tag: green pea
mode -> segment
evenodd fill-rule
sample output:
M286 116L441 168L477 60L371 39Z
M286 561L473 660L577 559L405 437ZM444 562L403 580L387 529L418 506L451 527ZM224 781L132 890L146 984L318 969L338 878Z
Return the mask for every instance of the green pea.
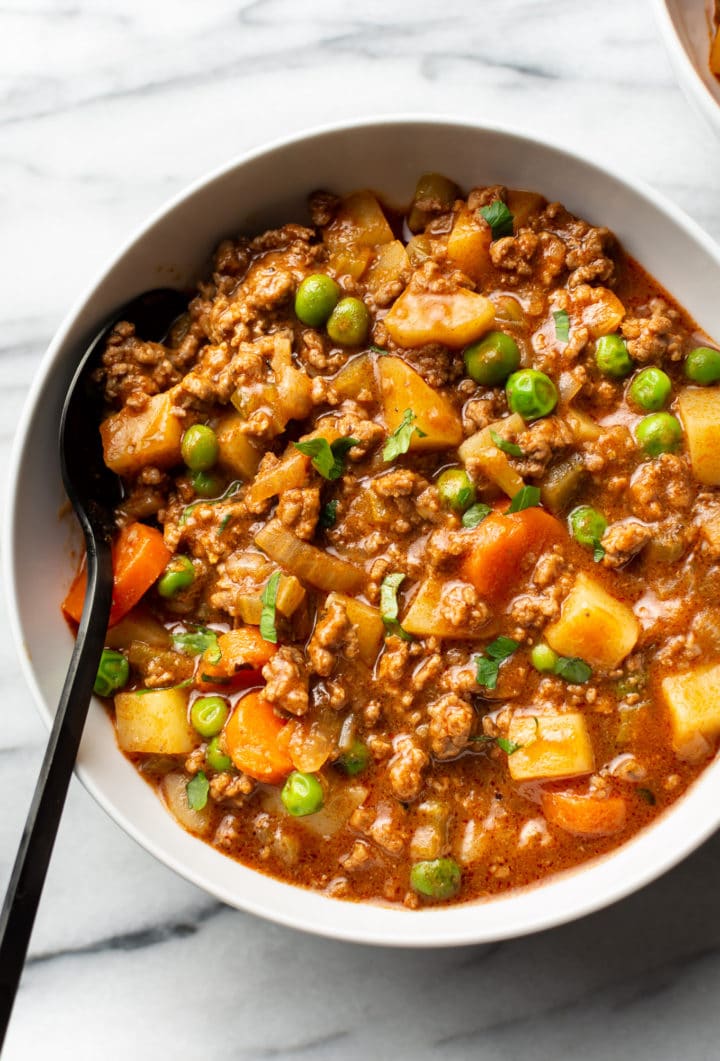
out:
M650 412L661 410L670 398L672 386L669 376L661 369L654 367L648 367L640 372L632 381L628 390L628 396L633 403L641 409Z
M345 297L334 308L327 322L327 333L334 342L348 346L358 346L364 343L368 335L370 324L370 317L368 309L360 299L349 297Z
M201 697L195 700L191 706L190 719L193 726L200 735L208 739L217 736L225 725L229 712L228 704L222 697L216 695Z
M102 653L94 685L94 691L98 696L108 697L126 685L129 677L129 663L123 654L115 650L105 648Z
M607 528L607 521L603 514L590 506L585 505L574 509L569 516L570 531L577 542L583 545L593 547L599 543Z
M410 883L413 890L420 895L433 899L447 899L456 895L460 888L461 882L461 871L456 862L450 858L437 858L439 859L421 861L414 864L410 872Z
M218 736L214 736L209 742L206 748L205 758L208 766L215 772L224 772L230 770L232 766L232 760L221 749Z
M207 471L216 463L219 451L218 441L214 431L208 425L196 424L186 430L182 438L181 447L182 458L191 471Z
M546 643L539 643L531 649L531 662L534 668L541 673L553 673L558 660L557 654Z
M614 378L622 378L629 374L633 367L633 363L629 355L626 344L618 334L609 334L601 337L596 343L595 358L598 369L605 375Z
M552 380L544 373L534 369L525 369L513 373L507 381L506 392L509 406L512 412L517 413L527 420L534 420L550 414L556 406L558 399L558 393Z
M281 793L282 802L290 814L294 816L304 816L312 814L320 810L323 805L323 791L322 786L315 775L294 770L287 779Z
M682 429L678 420L672 415L666 412L657 412L644 417L637 425L635 429L636 439L643 449L649 456L654 457L666 452L672 452L677 449L682 438Z
M190 479L196 494L201 497L206 498L212 498L219 497L222 492L224 485L224 480L219 476L213 472L203 471L196 471L191 474Z
M304 279L297 290L294 307L296 315L302 323L312 327L319 327L325 324L340 299L341 290L338 284L330 277L325 274L312 274Z
M520 363L520 353L517 344L512 337L500 331L492 331L480 341L466 347L463 354L467 375L477 383L487 386L496 386L504 383L510 374L517 370Z
M442 472L438 479L436 484L439 495L443 503L460 514L475 503L476 497L475 487L464 470L459 468L453 468Z
M355 740L349 750L340 756L336 763L347 775L354 776L364 771L369 763L369 750L365 744L358 740Z
M171 598L192 584L195 576L195 570L191 559L186 556L176 556L169 562L157 584L158 593L165 598Z
M720 381L720 351L707 347L699 347L690 352L685 362L685 375L691 380L702 385L708 385Z

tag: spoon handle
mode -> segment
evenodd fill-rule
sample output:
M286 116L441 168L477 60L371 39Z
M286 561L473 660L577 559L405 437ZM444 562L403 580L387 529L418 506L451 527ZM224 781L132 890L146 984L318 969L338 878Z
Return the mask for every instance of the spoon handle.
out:
M104 641L112 596L112 562L109 542L96 539L86 531L87 557L87 587L84 608L71 660L0 916L0 1051L6 1033L53 847L82 734Z

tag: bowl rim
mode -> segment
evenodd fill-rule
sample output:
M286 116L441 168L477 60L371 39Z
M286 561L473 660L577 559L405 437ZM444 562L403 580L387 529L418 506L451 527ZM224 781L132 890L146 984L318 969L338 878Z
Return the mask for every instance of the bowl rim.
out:
M683 797L650 825L614 851L539 883L487 900L411 912L402 907L389 907L379 904L347 902L281 881L289 902L262 901L231 890L169 851L101 791L90 770L76 763L75 774L96 802L128 835L170 869L224 903L282 925L337 940L383 946L426 947L469 945L509 939L556 927L604 908L639 890L672 868L705 841L720 826L720 805L715 817L695 815L670 850L658 855L648 838L683 805ZM609 178L669 217L716 262L720 271L720 248L690 216L639 178L629 177L583 153L514 126L472 120L463 116L417 112L362 116L356 119L326 123L280 137L246 151L192 181L146 217L115 252L111 253L64 317L44 353L27 394L12 445L2 532L3 572L10 627L23 674L43 722L49 729L53 716L39 685L23 639L15 557L17 545L14 513L21 482L22 459L39 396L74 323L119 261L160 221L202 189L257 158L317 137L375 127L432 125L507 138L533 150L549 151L562 159L577 161L604 179ZM550 910L517 913L510 927L497 922L475 929L471 917L462 918L456 913L494 905L553 886L564 899L562 888L594 867L601 885L592 890L575 886L567 890L574 900L566 906L557 901ZM296 913L292 896L302 892L323 900L312 912ZM326 924L322 912L331 903L348 911L340 923ZM633 856L625 859L634 869L628 877L613 869L632 848ZM712 773L709 763L690 791L697 791ZM371 926L351 911L374 911ZM720 774L715 785L720 793Z
M701 76L678 32L673 14L667 0L653 0L656 18L666 48L676 72L680 86L687 98L694 104L716 135L720 135L720 102L715 97ZM709 44L708 40L708 71L709 69Z

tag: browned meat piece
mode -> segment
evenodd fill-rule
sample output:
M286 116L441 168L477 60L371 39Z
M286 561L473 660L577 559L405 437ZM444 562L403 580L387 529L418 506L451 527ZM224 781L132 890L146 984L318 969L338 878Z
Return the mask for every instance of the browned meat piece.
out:
M307 653L313 672L323 677L329 677L333 672L337 659L341 654L350 660L357 656L359 649L356 629L349 619L343 601L332 596L327 603L316 625L307 648Z
M255 782L244 774L236 774L229 772L222 772L210 778L210 796L217 802L233 802L240 805L244 802L246 797L254 791Z
M650 302L644 315L635 317L626 317L619 328L627 342L628 351L633 359L640 363L657 362L665 357L672 361L680 360L683 352L683 344L677 333L679 314L660 298L654 298Z
M178 382L181 376L172 361L172 352L162 344L144 341L136 337L134 325L128 322L119 322L113 330L102 358L102 366L97 372L97 378L103 383L105 396L108 403L119 407L123 405L137 411L144 407L148 397L167 390Z
M404 734L394 740L394 754L387 765L387 775L396 797L403 802L410 802L417 798L421 790L423 781L423 773L429 762L429 756L418 745L412 736Z
M629 499L633 513L641 519L649 521L656 521L674 513L685 513L691 507L694 491L690 470L684 458L673 454L661 454L658 458L645 462L638 467L631 480L629 490Z
M539 244L539 237L530 230L524 229L516 236L508 236L500 238L491 244L490 253L493 264L498 268L517 277L528 277L532 275L534 258Z
M427 707L430 720L429 735L431 752L438 759L451 759L458 755L468 742L474 718L474 712L470 704L454 693L448 693Z
M458 381L463 376L464 368L463 359L454 351L438 344L430 344L407 351L406 357L408 361L432 388L439 388Z
M653 536L653 529L645 524L632 519L628 519L612 524L605 533L601 543L605 553L602 561L605 566L613 568L621 567L638 554Z
M289 489L279 499L276 515L283 524L294 532L297 537L304 540L311 540L314 536L320 512L320 491L319 487Z
M567 249L566 266L571 272L567 282L569 287L575 287L580 284L598 282L607 283L613 279L615 266L614 260L608 253L614 250L615 238L607 228L595 228L582 221L574 221L570 235L563 234Z
M598 439L584 445L584 460L585 466L590 472L595 473L606 471L622 465L630 458L634 456L637 450L636 442L625 425L619 424L607 429Z
M467 201L468 209L474 211L497 200L505 202L507 197L507 190L504 186L498 185L488 186L475 188L470 191Z
M443 589L440 604L441 617L458 630L476 631L486 623L490 615L490 609L480 598L474 587L467 583L455 583Z
M574 442L572 431L565 421L557 417L547 417L532 424L518 436L517 443L523 452L522 458L514 458L514 465L523 477L537 478L541 477L554 457L566 451Z
M293 646L282 645L261 671L267 684L263 694L265 699L293 715L300 716L307 712L309 704L309 679L307 666L301 652Z
M409 469L400 468L384 474L372 480L371 489L381 497L387 498L406 497L411 496L414 490L420 491L427 486L427 482Z

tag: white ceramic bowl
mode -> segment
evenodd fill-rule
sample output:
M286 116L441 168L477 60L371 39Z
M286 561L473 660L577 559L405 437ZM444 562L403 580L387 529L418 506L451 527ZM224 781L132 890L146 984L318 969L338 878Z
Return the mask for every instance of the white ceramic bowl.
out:
M415 118L368 120L306 134L255 152L195 185L159 212L119 254L73 310L49 348L32 389L16 441L5 530L5 575L14 632L27 681L48 725L58 697L73 641L58 608L72 574L68 551L72 528L56 515L63 500L57 456L57 428L62 399L83 344L107 314L136 293L166 282L186 284L202 274L214 245L222 236L306 217L306 194L319 186L342 192L369 185L397 204L409 202L418 174L430 170L444 171L465 187L496 183L537 190L593 222L606 225L711 334L720 335L720 251L694 223L656 193L622 179L577 156L520 135L458 121ZM673 809L617 852L535 886L487 902L410 912L405 909L338 901L282 883L240 865L182 830L116 747L113 728L100 703L90 710L77 768L82 782L114 819L145 848L188 879L228 903L294 927L348 940L408 946L464 944L507 938L556 925L602 907L649 882L693 850L720 825L720 765L712 765Z
M720 136L720 81L710 72L709 61L712 19L711 10L714 0L654 0L655 13L669 55L682 89L688 99L701 113L716 133Z

